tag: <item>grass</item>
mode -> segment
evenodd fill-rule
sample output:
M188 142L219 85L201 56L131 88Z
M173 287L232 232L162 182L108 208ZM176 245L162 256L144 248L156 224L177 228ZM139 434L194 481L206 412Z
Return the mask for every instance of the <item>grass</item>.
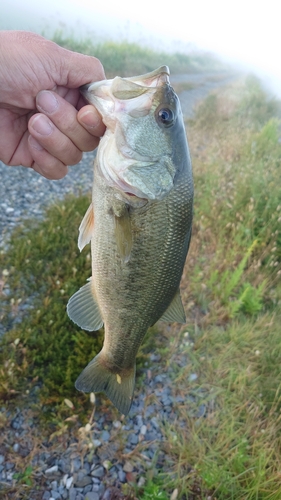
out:
M119 42L113 41L98 41L93 37L84 38L80 40L71 36L66 36L62 30L56 30L52 37L53 41L65 48L97 57L103 63L107 77L113 77L117 75L124 76L129 76L142 74L149 72L162 65L168 65L172 73L183 73L213 71L220 71L226 68L216 57L211 54L202 52L186 54L180 52L176 53L160 52L139 44L130 42L123 40Z
M174 367L173 395L182 395L184 402L177 407L177 418L162 425L165 438L163 448L172 466L155 472L148 470L146 485L134 490L138 499L170 498L188 500L279 500L281 496L281 394L280 390L281 340L280 330L281 318L281 196L280 183L281 155L280 126L281 110L279 102L268 97L254 76L209 96L198 108L195 118L186 124L193 161L195 186L195 211L193 237L182 281L182 294L189 323L182 328L180 337L161 346L163 370L171 363ZM101 333L96 336L82 332L66 318L65 309L67 298L90 276L90 262L87 252L78 253L74 236L88 202L88 198L69 199L50 208L44 221L16 229L9 252L0 256L0 268L4 269L2 280L9 285L10 293L3 302L3 320L8 326L11 314L15 315L25 301L29 304L28 314L1 341L0 395L3 402L19 404L19 398L31 401L25 390L36 390L45 411L51 413L53 438L60 439L66 428L65 409L84 405L87 418L92 404L83 396L73 393L73 382L88 358L100 349ZM26 462L19 479L26 486L33 478ZM79 429L87 449L90 423ZM184 368L180 368L176 361L178 354L187 358ZM57 418L53 412L54 406L59 409Z
M17 229L13 235L10 251L3 263L9 270L4 279L12 291L8 299L4 300L3 309L8 309L3 321L7 325L12 315L19 315L19 322L2 341L0 355L2 368L0 372L0 394L3 399L9 399L16 393L21 392L23 387L38 388L39 379L41 404L58 403L64 397L71 397L73 393L73 385L76 377L85 365L85 352L89 359L101 349L103 333L85 334L69 320L66 314L66 306L68 297L91 276L90 253L79 254L74 236L89 202L86 196L74 200L70 197L62 203L52 206L47 213L45 220L38 222L30 221ZM21 317L21 303L27 303L28 312ZM11 312L9 308L11 303L13 307ZM85 402L84 396L80 402Z
M183 340L180 347L190 360L185 369L175 374L175 392L182 395L201 394L201 403L207 409L202 417L192 413L192 404L187 402L180 409L177 421L166 425L167 451L174 457L174 468L163 476L163 484L168 484L170 492L177 487L180 498L230 500L276 500L281 498L280 470L281 434L280 406L281 400L280 354L281 350L281 244L280 233L281 211L280 170L281 166L280 119L280 103L267 97L255 78L250 77L243 83L208 97L197 110L196 118L187 127L193 159L196 194L194 232L183 280L183 296L189 310L188 343ZM195 372L198 376L193 382L189 375Z

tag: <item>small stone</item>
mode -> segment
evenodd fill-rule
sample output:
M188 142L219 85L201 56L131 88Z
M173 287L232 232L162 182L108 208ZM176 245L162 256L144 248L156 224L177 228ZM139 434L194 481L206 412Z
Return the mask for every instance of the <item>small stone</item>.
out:
M156 432L152 430L153 431L148 431L145 436L145 440L148 441L153 441L158 439L157 433Z
M52 481L51 484L51 489L53 490L57 490L58 486L58 482L56 481Z
M120 470L118 472L118 477L121 483L125 483L126 481L126 473L124 471Z
M70 489L73 482L73 478L74 479L72 475L71 477L67 478L65 483L66 489Z
M16 443L13 445L13 449L15 453L18 453L19 449L19 445L20 444Z
M94 490L92 488L92 483L84 487L83 492L85 494Z
M151 418L151 422L154 428L156 429L160 428L159 427L158 421L156 417L152 417L154 418Z
M70 465L65 461L67 460L61 459L59 460L58 461L58 466L59 470L65 474L65 473L69 473L70 471Z
M117 429L121 427L121 425L122 425L120 421L113 421L113 427Z
M192 373L188 378L188 379L190 382L195 381L198 377L198 375L194 373Z
M42 500L50 500L51 495L49 491L45 491L42 497Z
M59 492L54 490L51 490L51 495L54 500L58 500L61 499L61 496Z
M58 465L55 465L51 467L45 471L45 474L52 474L58 472Z
M140 434L145 435L147 431L147 426L143 424L141 427L140 432Z
M164 406L168 406L172 404L172 401L170 397L165 395L161 398L161 401Z
M100 495L96 492L92 492L94 491L90 492L86 493L86 494L84 498L84 500L98 500L100 499Z
M206 406L203 404L201 404L198 409L196 416L197 417L203 417L205 415L206 411Z
M156 354L152 353L150 356L150 360L152 361L156 361L157 362L161 360L161 358L160 354Z
M4 455L0 455L0 466L3 462L4 464L5 459Z
M80 471L79 470L81 467L81 461L79 457L77 457L73 459L71 465L71 470L72 474L74 472Z
M135 445L139 442L138 437L136 434L130 434L128 438L128 440L130 444Z
M127 472L131 472L133 471L134 467L131 462L127 461L126 461L123 467L123 471Z
M91 471L91 475L94 477L98 477L97 478L103 477L104 473L104 468L101 466L99 466L95 468Z
M94 447L98 447L101 446L101 441L97 439L94 439L93 442Z
M92 484L92 479L91 477L86 475L80 479L79 479L75 482L75 486L79 488L83 488L88 485L91 484Z
M6 462L5 469L6 467L6 471L13 469L15 466L12 462Z
M104 430L101 435L101 440L106 442L107 441L110 439L110 435L108 431L106 430Z
M76 488L70 488L69 491L69 500L76 500L76 495L77 493Z
M16 417L13 421L12 419L11 426L14 430L16 430L20 428L20 425Z
M136 419L138 427L141 427L143 424L143 419L141 415L136 415Z
M148 405L145 410L145 415L146 417L150 417L152 413L153 414L154 412L154 406L152 405Z
M141 476L138 481L137 486L140 488L142 488L144 485L146 481L144 477L142 476Z

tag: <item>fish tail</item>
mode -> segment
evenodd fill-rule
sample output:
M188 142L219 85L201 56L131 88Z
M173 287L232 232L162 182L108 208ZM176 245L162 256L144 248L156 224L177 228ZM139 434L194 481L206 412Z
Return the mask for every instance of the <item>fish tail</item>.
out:
M129 412L131 406L135 382L135 366L129 370L122 370L118 373L114 373L108 369L101 353L99 353L86 367L75 382L76 389L83 392L105 392L107 396L115 406L122 414L127 415Z

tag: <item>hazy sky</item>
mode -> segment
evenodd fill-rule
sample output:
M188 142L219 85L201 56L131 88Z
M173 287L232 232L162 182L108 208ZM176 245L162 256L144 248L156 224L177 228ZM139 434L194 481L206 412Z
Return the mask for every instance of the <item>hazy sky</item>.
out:
M34 31L50 33L62 22L68 33L72 31L79 36L91 33L124 38L158 46L182 48L191 44L196 47L212 51L232 61L239 62L249 69L255 68L260 75L267 75L275 89L281 96L281 35L280 18L281 4L278 0L154 0L42 0L1 0L0 5L0 29L29 29Z

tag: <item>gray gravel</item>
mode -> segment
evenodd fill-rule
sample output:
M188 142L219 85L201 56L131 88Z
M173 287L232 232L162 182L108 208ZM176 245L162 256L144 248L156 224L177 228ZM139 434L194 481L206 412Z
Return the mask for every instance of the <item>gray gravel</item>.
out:
M13 487L16 493L18 483L24 480L16 474L22 472L21 461L26 459L32 468L32 479L34 487L30 493L29 500L59 500L63 499L76 500L111 500L124 483L133 481L140 486L144 486L148 468L171 470L171 459L166 452L163 424L176 420L184 428L187 424L179 418L179 408L184 404L190 416L196 419L204 417L208 409L201 391L194 391L184 399L173 383L173 366L184 367L189 361L183 350L187 341L185 337L179 345L166 372L163 372L161 357L158 353L152 353L148 364L143 370L143 380L141 389L135 391L134 399L129 416L124 421L110 404L105 405L99 396L93 422L81 428L79 441L69 432L68 442L61 443L59 438L55 447L46 442L41 442L35 417L26 410L17 409L11 412L7 407L0 408L0 421L5 421L4 432L0 439L0 499L7 488ZM0 246L6 247L11 230L25 218L41 218L45 207L55 200L63 198L66 193L87 193L91 191L93 153L87 153L78 166L70 167L68 176L59 181L50 181L43 178L32 170L21 167L7 167L0 162ZM220 81L208 81L201 75L188 75L189 81L196 81L198 85L197 89L182 92L180 97L185 115L191 117L194 104L205 96L212 89L228 82L227 78ZM186 383L191 383L198 377L195 372ZM7 498L14 498L12 492ZM74 413L70 409L70 416ZM35 436L33 441L31 435Z
M94 153L85 153L82 160L78 165L69 167L69 172L67 176L60 180L54 181L47 180L35 172L34 170L23 167L8 167L1 162L0 163L0 246L4 245L11 230L23 220L27 218L38 218L42 217L46 206L68 194L91 193L93 171L92 166Z

